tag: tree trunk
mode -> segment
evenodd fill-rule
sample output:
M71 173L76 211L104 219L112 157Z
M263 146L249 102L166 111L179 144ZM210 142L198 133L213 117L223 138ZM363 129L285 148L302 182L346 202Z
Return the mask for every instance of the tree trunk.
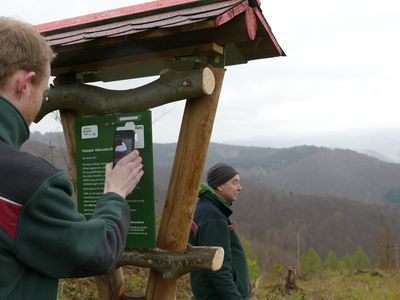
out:
M88 115L94 114L99 115L137 111L142 111L175 101L185 99L196 98L205 95L210 95L214 91L215 83L214 75L209 67L190 71L181 71L165 70L161 72L160 78L148 84L134 89L124 90L110 90L91 85L76 83L51 86L44 99L41 108L34 121L36 123L40 121L46 114L59 109L72 110L78 111Z
M214 92L211 96L204 96L187 101L184 113L168 190L164 207L157 239L157 244L159 248L171 250L182 250L186 248L198 191L210 139L225 70L222 68L212 68L215 78L216 85ZM176 280L163 278L162 274L156 271L151 270L146 291L146 299L151 300L171 300L176 298Z

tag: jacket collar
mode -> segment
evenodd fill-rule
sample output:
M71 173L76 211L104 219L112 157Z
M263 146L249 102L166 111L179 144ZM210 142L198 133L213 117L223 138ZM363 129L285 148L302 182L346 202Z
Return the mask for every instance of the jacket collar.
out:
M202 184L200 190L199 195L200 199L203 199L210 202L216 206L226 217L228 217L232 214L232 210L223 202L227 202L221 197L210 187L206 184Z
M232 204L232 202L230 201L228 201L223 198L211 187L206 183L202 183L200 186L199 196L201 196L202 193L207 192L208 192L214 195L215 199L216 198L226 206L229 208Z
M19 149L24 142L29 139L29 127L27 123L21 113L8 101L4 98L0 96L0 139L14 148Z

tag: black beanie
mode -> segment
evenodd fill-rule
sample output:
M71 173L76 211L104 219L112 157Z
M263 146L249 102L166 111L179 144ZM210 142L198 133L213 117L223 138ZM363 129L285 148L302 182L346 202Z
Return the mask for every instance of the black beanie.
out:
M227 164L223 163L217 163L214 165L208 170L207 175L207 182L210 187L214 189L215 189L219 186L222 185L232 178L239 173L231 166Z

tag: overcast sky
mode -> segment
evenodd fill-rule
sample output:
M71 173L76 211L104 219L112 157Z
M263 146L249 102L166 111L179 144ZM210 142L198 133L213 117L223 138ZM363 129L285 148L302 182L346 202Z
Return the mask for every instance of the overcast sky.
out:
M400 3L395 0L341 0L331 1L309 0L261 0L263 13L287 56L250 62L246 64L227 68L212 136L213 142L232 142L260 137L284 136L289 139L307 135L328 133L332 131L361 129L400 128L399 92L400 50ZM66 1L42 0L20 0L0 1L1 15L12 16L36 24L147 2L120 0L106 1L70 0ZM185 101L181 101L153 110L153 133L155 142L176 142ZM50 117L31 127L32 131L61 130ZM108 84L108 88L132 88L136 83L128 82Z

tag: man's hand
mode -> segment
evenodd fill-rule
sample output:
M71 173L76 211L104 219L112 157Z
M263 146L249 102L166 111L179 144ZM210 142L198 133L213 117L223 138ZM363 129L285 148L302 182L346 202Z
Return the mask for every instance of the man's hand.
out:
M144 172L142 171L143 166L141 163L142 159L139 155L139 151L135 150L133 152L119 160L113 169L112 163L106 164L106 171L105 180L104 193L109 192L114 192L120 195L125 198L129 194L131 193L136 186L140 180Z

